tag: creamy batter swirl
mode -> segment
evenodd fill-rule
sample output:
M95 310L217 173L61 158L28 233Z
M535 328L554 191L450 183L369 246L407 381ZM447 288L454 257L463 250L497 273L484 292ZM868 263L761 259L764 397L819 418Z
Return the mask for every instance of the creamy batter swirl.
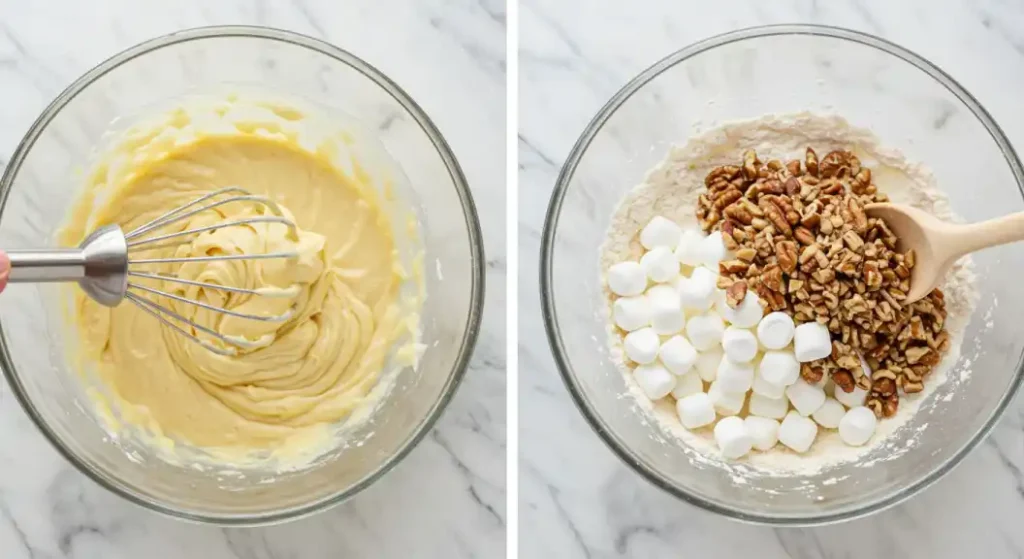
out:
M160 246L131 256L145 258L298 252L297 258L156 264L136 268L214 284L260 290L259 296L145 279L147 285L211 305L262 316L291 315L281 323L228 316L164 297L150 299L244 345L234 356L214 353L167 327L129 302L109 310L75 290L73 320L84 366L95 370L121 419L167 439L201 447L247 451L273 449L346 417L361 404L377 381L389 350L410 322L399 303L400 268L389 219L378 203L376 193L354 174L341 172L323 150L304 147L293 129L296 113L266 106L237 107L227 104L213 113L214 124L198 126L195 113L179 108L153 123L135 128L89 173L87 187L59 237L64 245L75 245L100 224L117 223L127 232L204 194L234 185L276 201L298 226L297 232L280 223L261 223L215 229L179 246ZM267 213L265 206L239 201L216 208L159 231L163 234ZM195 334L220 348L233 346L198 330Z

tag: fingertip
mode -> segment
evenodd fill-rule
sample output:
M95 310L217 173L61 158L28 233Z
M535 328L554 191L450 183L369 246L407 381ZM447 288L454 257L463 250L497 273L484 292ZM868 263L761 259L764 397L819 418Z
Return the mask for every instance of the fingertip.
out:
M3 251L0 251L0 293L5 289L8 282L11 266L10 259L7 253Z

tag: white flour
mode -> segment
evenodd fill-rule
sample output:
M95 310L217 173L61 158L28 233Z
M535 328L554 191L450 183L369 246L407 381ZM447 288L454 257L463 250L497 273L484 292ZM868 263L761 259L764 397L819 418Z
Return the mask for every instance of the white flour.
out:
M685 225L696 226L695 201L704 187L704 176L717 165L736 165L744 149L754 149L762 161L803 159L804 150L811 145L820 156L837 149L852 150L871 171L874 183L895 202L912 205L947 220L956 220L945 195L937 189L932 173L922 165L907 161L901 152L881 147L872 132L854 127L840 117L798 113L727 124L690 139L685 145L673 148L665 160L649 172L643 183L629 191L617 208L600 255L602 269L625 260L637 260L643 250L636 236L651 218L660 215ZM879 422L877 431L869 443L859 448L843 444L835 430L821 429L811 451L801 456L780 445L767 452L755 451L740 463L727 463L720 457L710 426L690 433L679 423L672 398L652 403L635 383L621 349L622 335L609 320L608 328L611 353L641 409L653 417L652 424L700 453L700 461L732 470L734 481L740 482L751 467L760 475L810 475L839 464L856 460L883 444L890 459L903 453L928 425L913 433L896 433L917 411L921 405L947 378L950 367L957 361L964 330L978 300L970 260L965 258L954 267L943 286L948 310L947 328L952 336L951 352L927 379L923 393L901 397L897 415ZM613 298L607 292L609 309Z

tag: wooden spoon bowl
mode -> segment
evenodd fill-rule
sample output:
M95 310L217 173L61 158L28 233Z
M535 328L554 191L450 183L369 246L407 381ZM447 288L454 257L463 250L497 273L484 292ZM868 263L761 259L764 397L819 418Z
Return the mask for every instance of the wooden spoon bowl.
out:
M867 205L865 210L869 216L882 219L899 240L897 248L901 253L913 249L916 254L916 262L911 271L910 286L907 301L914 302L924 297L940 284L951 267L962 256L983 249L1024 239L1024 212L974 224L954 224L943 221L922 210L905 205L883 203Z

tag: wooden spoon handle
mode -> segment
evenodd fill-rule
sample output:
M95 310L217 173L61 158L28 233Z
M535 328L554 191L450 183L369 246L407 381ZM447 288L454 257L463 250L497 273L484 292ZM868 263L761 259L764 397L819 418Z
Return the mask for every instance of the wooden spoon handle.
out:
M968 254L982 249L1024 240L1024 211L1006 216L978 223L957 227L948 240L951 244L950 250L960 254Z

